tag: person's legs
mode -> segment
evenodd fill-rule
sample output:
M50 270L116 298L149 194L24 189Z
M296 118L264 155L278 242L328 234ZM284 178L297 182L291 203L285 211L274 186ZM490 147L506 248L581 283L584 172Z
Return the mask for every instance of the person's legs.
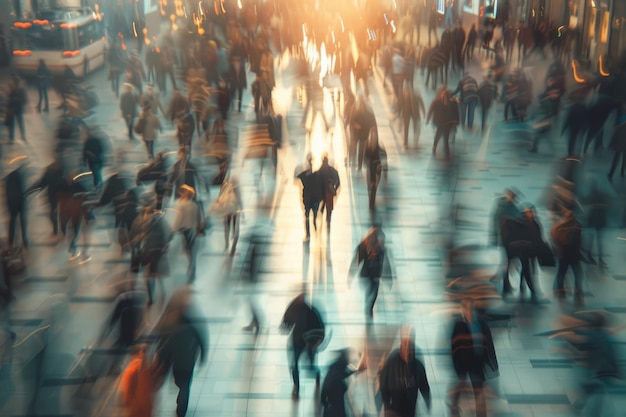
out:
M9 139L10 143L14 143L15 131L15 116L11 115L6 116L8 124Z
M306 235L305 239L308 240L309 240L310 236L310 231L309 214L312 208L309 204L305 204L305 227Z
M434 141L432 149L432 154L435 155L439 140L441 139L442 133L442 128L438 127L437 126L434 138Z
M15 244L15 234L17 222L17 218L19 211L11 211L9 217L9 226L8 247L13 248Z
M571 263L572 270L574 275L575 291L574 297L575 299L575 303L581 307L584 303L584 298L582 284L583 274L582 267L580 261L576 261Z
M28 246L27 225L27 214L25 209L22 209L19 213L21 230L22 244L25 248L29 247Z
M569 263L564 258L560 257L558 260L558 264L557 273L555 278L554 287L555 295L559 298L565 298L564 280L566 272L569 267Z
M176 417L185 417L188 407L189 398L190 392L190 387L193 374L193 370L173 370L174 383L179 389L179 391L176 402L177 405L176 410Z
M41 85L38 89L38 98L37 111L40 112L41 112L41 107L43 102L44 96L43 98L44 90L44 89Z
M509 272L510 267L512 258L511 257L506 251L504 253L505 259L503 275L503 295L507 295L511 293L512 291L512 286L510 281Z
M230 231L231 215L226 215L224 218L224 251L228 250L230 238Z
M446 126L443 133L444 143L444 147L446 158L450 158L450 147L449 143L450 139L450 135L452 131L453 126Z
M470 379L474 395L475 401L476 413L476 417L486 417L487 415L486 404L484 392L484 378L480 375L474 375L470 374Z
M467 117L467 121L469 129L472 129L473 127L474 118L476 106L476 100L470 100L470 102L466 105L468 106L467 110L468 112Z
M16 117L18 124L18 125L20 132L21 139L25 142L26 142L25 133L25 128L24 124L23 113L19 113L14 117Z
M463 100L460 104L460 118L461 126L465 127L466 122L466 118L469 106L469 103Z
M366 295L366 315L369 319L373 318L373 312L375 303L377 299L380 283L380 279L376 278L370 278L368 284Z
M298 396L300 388L299 369L299 359L301 355L304 351L305 347L302 343L298 342L297 344L294 344L290 347L292 356L290 365L293 383L294 383L293 396Z
M520 291L524 282L525 282L527 286L531 293L531 297L534 299L536 297L536 293L533 278L531 267L531 259L525 256L520 259L521 263L521 270Z

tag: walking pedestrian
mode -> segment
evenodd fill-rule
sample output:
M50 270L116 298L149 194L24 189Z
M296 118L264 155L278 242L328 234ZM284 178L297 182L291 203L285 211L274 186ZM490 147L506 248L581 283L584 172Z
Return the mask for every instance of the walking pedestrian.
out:
M162 126L159 117L152 111L144 108L140 116L140 120L142 120L143 128L142 139L146 147L147 152L150 160L154 160L154 144L158 136L158 132L162 132Z
M459 404L460 396L466 383L466 379L469 378L474 395L476 407L476 417L486 417L487 415L484 387L485 381L498 375L499 369L492 334L486 321L479 317L474 307L474 299L466 298L461 301L461 316L455 322L450 341L453 366L457 377L457 381L450 394L451 417L460 417Z
M39 66L36 73L37 77L38 92L39 96L37 110L38 108L38 112L42 112L42 103L44 106L43 111L48 113L49 109L48 90L50 85L51 73L44 60L40 58L39 62Z
M401 338L400 347L395 349L388 355L382 368L379 373L380 392L385 410L385 416L396 417L416 417L418 394L421 394L430 413L431 407L431 393L424 365L416 356L415 337L415 330L410 327L404 329Z
M368 231L363 239L356 248L355 254L349 270L349 284L360 266L359 276L363 279L363 284L365 287L365 315L369 322L373 320L374 307L378 296L381 278L392 279L390 260L385 244L385 236L379 225L374 225Z
M237 112L241 114L243 92L247 87L247 82L245 66L241 56L237 55L233 55L230 62L228 72L228 82L230 91L231 101L234 107L235 99L237 104Z
M336 360L330 365L326 376L323 381L320 396L320 401L323 408L323 417L347 417L345 401L345 395L348 390L346 381L351 375L366 370L366 362L362 359L356 367L352 366L349 362L349 350L345 349L338 352Z
M23 166L27 157L24 155L20 155L13 158L9 161L8 168L9 174L4 178L6 208L9 214L8 241L8 246L10 250L16 247L16 230L18 218L20 220L22 247L28 248L27 221L27 214L25 194L25 174Z
M330 223L335 201L340 185L340 180L338 172L334 167L329 164L328 155L324 154L322 160L322 164L318 172L321 176L322 184L324 185L325 193L321 209L322 214L326 209L326 219L327 233L330 233Z
M109 51L108 59L109 67L109 72L108 77L111 83L111 88L116 97L119 98L120 76L126 65L126 59L125 52L122 47L120 39L116 37Z
M451 94L455 95L460 92L460 105L461 115L460 119L462 127L466 127L466 120L467 122L467 126L471 131L473 128L475 109L479 99L478 90L478 84L475 78L471 76L469 72L465 72L463 77L459 82L457 89Z
M317 231L317 215L320 203L325 197L325 190L322 178L318 171L314 172L312 163L313 159L311 154L308 154L306 163L303 170L296 177L301 180L302 188L302 195L305 219L305 229L306 233L304 242L309 242L310 238L310 223L309 218L311 211L313 214L313 226L315 231Z
M5 122L8 126L10 143L14 143L15 131L15 124L17 123L22 141L26 142L24 120L24 112L27 102L27 95L25 90L21 85L20 79L16 76L14 76L10 85L7 102L5 118Z
M574 301L577 306L583 306L584 300L582 285L583 273L581 263L582 257L581 253L582 237L582 229L581 225L574 215L573 211L564 207L562 210L562 219L554 224L551 230L550 235L555 248L558 259L558 267L553 288L557 297L561 300L565 298L566 294L564 285L564 281L567 270L571 268L574 275Z
M481 107L481 130L484 135L487 120L489 116L490 110L492 106L494 101L498 98L499 95L497 86L492 80L493 77L491 71L485 76L483 81L478 88L478 95Z
M307 369L315 373L316 388L320 385L320 372L316 364L315 358L318 348L325 338L325 326L324 321L318 309L305 301L305 293L299 295L290 303L285 312L280 327L283 332L290 332L288 344L289 364L294 385L292 393L292 399L299 399L300 386L299 361L301 355L306 352L309 363Z
M188 281L190 284L195 280L196 270L196 250L197 248L196 241L198 234L205 232L201 229L201 225L204 221L204 215L196 199L195 189L189 185L183 184L179 189L180 198L178 199L174 208L176 215L173 225L173 232L180 232L183 239L183 248L188 259L188 267L187 271Z
M459 104L457 99L452 96L451 91L444 87L439 90L441 91L433 100L427 114L426 123L429 124L431 117L436 128L432 152L435 156L438 143L443 137L446 158L450 158L450 148L449 144L450 138L459 122Z
M102 185L103 179L102 172L105 159L105 154L104 144L102 139L97 132L90 130L83 146L83 162L91 171L93 180L94 188L98 189Z
M502 246L506 257L503 274L503 288L502 292L503 296L507 296L512 292L512 288L509 276L509 272L511 261L515 258L514 254L510 251L510 246L504 244L506 239L503 235L503 220L510 219L517 220L521 220L522 214L517 205L517 198L518 192L510 188L504 190L504 194L496 199L492 213L489 237L490 243L495 246Z
M127 84L124 92L120 98L120 109L123 117L127 126L128 134L129 139L134 139L133 131L134 127L134 121L137 115L137 111L139 102L139 98L131 85Z

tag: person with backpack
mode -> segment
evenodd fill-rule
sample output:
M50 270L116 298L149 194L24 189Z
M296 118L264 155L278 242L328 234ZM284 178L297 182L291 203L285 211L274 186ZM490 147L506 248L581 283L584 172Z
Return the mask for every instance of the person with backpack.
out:
M564 286L564 281L567 270L571 268L573 272L575 288L574 299L576 305L580 307L584 305L584 301L582 285L583 273L581 264L582 256L581 252L582 244L582 227L580 223L576 218L573 211L564 207L562 210L562 219L554 224L550 232L550 236L555 248L558 261L558 267L555 279L554 286L555 295L561 300L565 298L566 294Z
M309 369L315 373L316 387L319 387L320 381L320 372L315 363L315 355L320 344L324 341L325 335L325 326L320 313L316 308L305 301L305 293L299 295L290 303L285 312L280 327L283 332L290 332L290 337L288 345L288 349L290 356L290 365L294 386L291 396L295 399L299 398L300 385L299 372L299 357L306 351L309 362Z
M355 274L356 270L361 266L360 275L366 286L366 299L365 314L369 321L373 320L373 312L379 289L381 277L391 278L391 271L389 259L385 245L385 236L379 225L374 225L369 230L363 239L357 247L350 269L349 277L352 278Z

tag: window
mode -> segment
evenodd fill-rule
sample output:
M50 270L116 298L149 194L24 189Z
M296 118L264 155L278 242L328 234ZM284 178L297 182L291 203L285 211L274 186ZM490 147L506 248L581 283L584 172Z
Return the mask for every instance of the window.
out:
M94 21L90 22L77 28L78 36L78 40L79 48L85 47L98 40L101 36L99 32L97 23Z
M54 29L34 27L26 30L18 30L14 31L13 44L14 49L23 50L61 50L63 47L63 40L60 32Z

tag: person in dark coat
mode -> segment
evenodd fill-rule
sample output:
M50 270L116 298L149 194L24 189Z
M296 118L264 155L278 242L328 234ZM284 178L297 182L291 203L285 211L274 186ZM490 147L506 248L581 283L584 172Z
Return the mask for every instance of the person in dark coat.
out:
M451 91L444 87L437 96L433 100L429 108L426 119L427 125L432 119L436 129L432 151L435 156L438 143L443 137L446 158L450 158L450 149L449 145L450 137L459 123L459 103L457 99L452 96Z
M460 103L461 115L460 119L462 127L465 127L467 122L467 126L470 130L473 129L474 116L477 103L479 99L478 90L478 84L475 78L470 75L469 72L465 72L456 89L452 94L455 95L460 92Z
M450 341L453 365L458 381L451 394L451 417L459 417L459 401L465 381L469 378L474 393L477 417L487 417L486 403L484 395L484 384L487 379L498 375L499 369L492 334L486 321L478 316L474 308L474 300L470 298L461 300L461 317L457 319L454 325Z
M384 406L386 416L401 417L414 417L416 414L418 394L422 394L429 413L431 408L431 393L424 365L416 356L415 339L415 330L411 328L403 331L406 333L402 335L400 347L393 350L386 359L383 367L379 372L380 391Z
M288 351L290 355L290 366L294 387L291 395L295 399L299 398L300 385L299 370L299 360L301 355L306 351L309 361L309 369L315 373L316 386L319 387L320 381L320 372L315 363L315 356L318 348L325 338L325 327L320 313L316 308L305 301L305 293L299 295L290 303L285 312L281 324L281 330L284 332L291 332L288 344Z
M484 134L485 130L486 122L489 116L489 113L494 101L498 98L499 95L497 86L492 80L493 77L490 71L482 83L478 87L478 92L479 100L481 107L481 130Z
M192 298L192 289L189 285L185 285L176 291L171 297L160 320L157 324L156 329L158 335L157 350L157 357L162 370L166 375L171 369L175 385L180 389L176 401L176 417L185 417L187 412L189 400L191 384L196 363L198 359L201 365L206 363L208 357L209 339L208 326L200 315L198 307Z
M138 111L139 98L137 94L136 95L133 88L131 85L127 85L125 90L120 99L120 109L128 130L128 135L129 139L134 139L134 121L137 115Z
M491 245L498 246L503 246L506 258L503 274L503 296L509 295L512 291L512 288L509 277L509 270L511 261L515 258L514 254L509 251L510 247L506 246L502 227L504 219L512 219L521 220L522 215L520 210L517 205L517 192L512 189L506 189L503 195L497 198L492 211L492 217L489 234L489 240Z
M27 101L27 95L25 89L20 84L20 80L18 77L14 76L10 86L7 101L5 119L5 123L7 124L9 132L9 141L13 143L15 135L15 124L17 123L20 133L22 141L26 142L24 122L23 116Z
M558 259L558 267L554 285L554 290L556 295L559 299L563 299L566 294L565 292L564 281L567 270L571 268L574 275L575 287L574 298L576 306L582 306L584 301L582 285L583 273L581 265L582 255L581 256L582 234L582 229L581 225L574 215L574 211L564 208L562 210L563 216L561 220L555 223L551 229L550 236L554 245Z
M177 127L176 136L178 143L179 147L183 148L187 148L191 151L191 145L195 130L195 121L192 113L189 108L180 110L177 116Z
M95 188L99 188L103 180L102 173L104 162L104 145L102 139L94 132L90 132L83 146L83 161L87 167L91 170L92 174L93 182Z
M457 19L456 25L452 33L453 41L453 45L452 62L453 70L457 70L463 71L464 65L463 54L466 37L465 31L462 26L460 19Z
M348 417L345 405L345 395L348 389L346 381L350 376L365 369L362 364L356 368L352 367L349 362L349 351L346 349L339 352L337 359L329 366L328 372L322 384L320 395L320 401L323 408L323 417Z
M117 99L119 96L119 80L123 69L126 65L126 60L125 53L120 42L119 38L115 38L113 45L112 45L108 55L109 71L108 77L111 82L111 89L115 94Z
M7 210L9 214L9 225L8 244L9 248L15 247L15 235L18 218L20 220L22 243L23 248L28 248L27 225L27 215L25 193L26 188L25 181L25 175L23 165L26 156L17 156L10 161L8 167L11 171L5 178L5 188L6 198L5 198Z
M597 247L598 265L602 268L608 267L604 260L603 254L603 232L606 226L609 205L612 197L607 191L603 190L597 180L593 179L590 186L590 191L583 200L586 205L585 213L586 215L586 226L592 234L585 249L589 256L589 260L592 264L596 262L593 256L592 250L594 237L597 241Z
M335 200L340 184L340 180L338 172L334 167L329 164L328 159L328 155L324 155L322 161L322 165L318 171L319 175L321 175L322 182L325 190L325 196L323 200L322 213L326 210L326 218L327 232L330 233L330 223Z
M471 62L473 58L476 42L478 38L478 34L476 29L476 25L473 23L470 30L467 35L467 41L464 48L463 52L463 56L465 60Z
M371 214L374 214L375 209L376 197L381 178L387 178L387 155L385 150L381 145L378 139L378 129L372 128L366 149L364 153L364 158L367 170L367 174L368 206Z
M356 248L355 255L349 269L349 275L350 279L356 275L356 271L360 268L359 274L363 281L365 287L365 311L366 317L370 322L373 318L373 310L377 299L380 286L380 281L383 277L392 279L390 259L385 243L385 237L384 233L378 225L373 225Z
M313 214L313 224L314 230L317 230L317 215L320 203L325 198L325 190L322 178L318 171L314 172L312 168L312 155L308 154L307 157L307 162L304 168L296 177L300 180L303 188L302 190L302 194L305 216L305 229L306 233L305 238L305 242L310 241L310 225L309 218L311 211Z
M42 176L30 187L26 191L27 195L35 191L40 191L47 188L47 199L49 206L49 218L53 227L53 235L58 236L58 204L57 193L65 186L64 171L64 163L62 159L57 157L54 162L46 167Z
M364 96L359 96L357 99L348 121L350 134L349 143L349 166L356 167L359 172L362 167L364 155L364 151L369 138L370 132L373 128L377 130L376 118L372 108L368 105Z
M232 57L230 61L228 72L228 82L233 106L236 100L237 104L237 112L241 114L243 92L247 87L247 80L246 76L245 63L243 60L242 55L231 53Z
M40 58L39 65L36 75L37 75L37 83L39 96L37 109L40 113L42 110L42 104L44 104L43 111L48 113L49 109L48 90L50 85L51 73L44 60Z
M600 95L594 104L587 107L585 118L588 122L588 128L584 146L583 153L586 153L588 148L593 141L595 141L595 149L597 150L602 147L602 132L607 120L612 113L618 111L620 108L620 103L616 101L611 97Z
M562 128L561 134L565 134L566 129L569 133L568 140L568 155L573 156L577 154L577 146L578 138L587 127L587 109L585 104L581 102L578 102L571 105L568 112Z

